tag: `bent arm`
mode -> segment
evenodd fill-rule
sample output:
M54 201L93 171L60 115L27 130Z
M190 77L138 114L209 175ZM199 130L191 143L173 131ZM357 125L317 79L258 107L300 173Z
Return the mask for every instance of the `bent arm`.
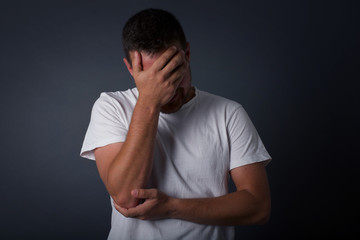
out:
M130 193L133 188L144 188L152 168L152 161L153 151L157 128L159 113L158 109L149 107L139 99L134 110L125 143L115 143L110 145L95 149L95 157L100 176L106 187L109 193L117 204L127 208L137 206L138 200L132 197Z
M139 96L133 112L131 121L125 142L112 144L95 150L95 157L100 176L115 203L125 208L130 208L138 205L138 200L131 195L131 190L145 187L152 169L154 143L156 136L160 111L161 106L165 104L174 96L175 92L183 77L187 65L185 61L185 56L183 51L178 51L175 47L171 47L164 52L148 69L143 69L142 62L142 57L140 53L135 51L130 54L133 56L132 67L126 60L125 62L130 72L134 79L139 92Z
M270 192L264 163L260 162L236 168L231 171L231 175L238 191L218 197L199 199L172 199L174 208L173 217L202 224L221 225L238 225L261 224L266 223L270 215L271 204L270 197Z
M132 192L134 197L141 199L145 199L144 203L133 208L125 209L115 204L115 208L126 217L131 217L146 220L151 220L169 218L176 218L201 224L216 225L238 225L261 224L266 223L269 217L271 205L270 200L270 193L264 163L260 162L236 168L231 171L231 175L238 191L221 196L210 198L186 199L181 199L170 197L163 193L155 189L138 189Z

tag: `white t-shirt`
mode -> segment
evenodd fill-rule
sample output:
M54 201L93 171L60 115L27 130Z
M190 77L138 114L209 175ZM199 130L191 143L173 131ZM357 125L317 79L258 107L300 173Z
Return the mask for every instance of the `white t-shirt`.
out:
M250 119L241 105L233 101L196 89L196 96L183 106L178 112L170 114L160 114L155 146L153 168L148 185L149 188L156 188L172 197L181 198L201 198L221 196L228 193L228 186L229 170L244 165L271 159ZM126 91L110 92L102 93L93 106L90 123L83 144L80 155L86 158L95 160L93 149L113 143L125 141L132 114L138 95L137 89L133 88ZM112 205L112 215L111 228L108 239L137 239L141 240L160 239L168 240L175 239L217 240L234 238L234 228L226 226L216 226L204 225L176 219L170 219L154 221L139 220L123 217Z

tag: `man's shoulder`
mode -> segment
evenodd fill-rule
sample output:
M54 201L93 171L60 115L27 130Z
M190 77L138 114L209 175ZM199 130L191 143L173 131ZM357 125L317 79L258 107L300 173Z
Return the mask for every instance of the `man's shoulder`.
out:
M127 99L137 99L138 95L138 93L137 88L131 88L129 89L120 91L106 92L101 92L99 98L100 99L105 99L103 100L110 99L118 100Z
M207 104L211 104L211 106L227 107L236 108L241 107L241 104L238 102L229 98L205 91L201 90L198 90L202 102L207 105Z
M138 92L136 88L132 88L130 89L121 91L105 92L101 92L99 97L97 99L94 104L94 108L107 108L112 107L119 108L132 109L133 107L136 103L138 96Z

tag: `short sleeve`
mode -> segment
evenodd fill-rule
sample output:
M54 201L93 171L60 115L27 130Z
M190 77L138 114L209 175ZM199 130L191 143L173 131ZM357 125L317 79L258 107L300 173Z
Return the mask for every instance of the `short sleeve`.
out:
M128 131L123 119L121 119L121 114L119 114L119 110L116 105L115 101L109 96L105 95L101 95L94 104L92 109L90 122L84 139L80 154L80 156L91 160L95 160L94 151L96 148L104 146L113 143L120 142L124 142Z
M235 110L231 116L227 125L230 144L230 170L234 168L253 163L257 162L266 161L270 161L271 157L267 151L256 129L253 124L248 115L242 106L240 106Z

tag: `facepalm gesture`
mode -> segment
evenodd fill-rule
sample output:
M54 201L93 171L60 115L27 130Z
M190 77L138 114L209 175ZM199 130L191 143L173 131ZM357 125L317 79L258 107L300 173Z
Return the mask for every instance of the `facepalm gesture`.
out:
M153 55L142 52L134 51L130 52L131 61L131 66L125 58L124 61L129 71L133 77L139 93L139 99L141 98L146 99L147 103L157 107L161 107L169 102L175 94L176 90L184 77L188 64L186 60L184 50L179 50L174 46L169 48L162 53Z

